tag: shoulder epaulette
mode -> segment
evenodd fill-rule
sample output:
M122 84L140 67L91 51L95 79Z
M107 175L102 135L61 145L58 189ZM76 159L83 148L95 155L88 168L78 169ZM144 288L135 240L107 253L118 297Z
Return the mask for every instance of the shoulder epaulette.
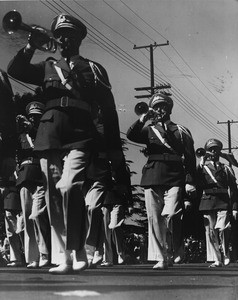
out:
M91 61L89 61L89 65L94 75L95 79L95 81L99 81L102 85L109 89L111 89L111 86L107 78L105 78L105 77L100 69L99 65Z
M190 137L192 139L193 139L191 134L189 130L185 127L181 125L177 125L179 131Z

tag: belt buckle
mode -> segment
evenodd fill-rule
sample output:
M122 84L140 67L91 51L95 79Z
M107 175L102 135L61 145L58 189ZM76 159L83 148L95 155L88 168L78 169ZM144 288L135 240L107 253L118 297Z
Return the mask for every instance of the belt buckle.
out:
M67 107L69 104L69 97L67 96L63 96L62 98L61 96L60 106L63 107Z

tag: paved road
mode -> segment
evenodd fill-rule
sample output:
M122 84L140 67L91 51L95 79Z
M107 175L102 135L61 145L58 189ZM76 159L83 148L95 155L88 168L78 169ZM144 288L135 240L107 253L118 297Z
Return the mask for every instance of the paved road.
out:
M165 271L155 271L151 269L152 265L137 265L115 266L111 268L104 268L98 267L97 269L87 270L80 274L64 275L50 275L47 268L45 269L29 270L25 268L0 268L0 300L54 300L63 299L68 300L85 299L89 300L93 299L98 300L129 300L133 299L144 300L150 299L161 300L196 300L200 299L207 300L234 300L238 299L238 264L233 264L223 268L209 269L207 264L187 264L177 265Z

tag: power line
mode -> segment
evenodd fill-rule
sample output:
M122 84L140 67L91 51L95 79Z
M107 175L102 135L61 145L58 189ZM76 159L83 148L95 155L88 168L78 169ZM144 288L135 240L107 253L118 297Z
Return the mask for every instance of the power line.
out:
M171 46L174 50L179 56L188 67L191 71L202 84L215 98L215 99L219 101L220 104L232 114L237 117L233 112L228 109L228 107L223 104L216 96L205 84L200 78L192 69L189 65L184 59L181 55L175 48L175 46L174 48L172 44ZM213 104L214 106L214 103Z
M122 4L123 2L123 6L124 5L135 15L147 25L152 29L158 33L161 37L165 39L166 42L168 39L164 37L161 33L157 31L148 23L142 18L133 10L124 2L121 0L120 1Z
M144 46L136 46L135 44L133 49L145 49L149 48L150 50L150 70L151 78L150 95L148 96L152 96L157 89L166 88L164 87L155 87L154 82L154 63L153 52L155 48L169 45L169 44L168 40L166 44L158 44L156 43ZM148 90L148 88L140 88L140 90ZM145 97L149 97L147 96L143 96L143 98ZM169 87L170 89L170 86Z
M121 15L120 13L119 15ZM138 28L137 26L136 28ZM110 5L110 7L111 7L111 6ZM88 11L88 10L87 9L87 11ZM114 9L114 11L115 11L115 10ZM191 105L191 104L190 103L190 105ZM204 112L205 112L205 111L204 110ZM196 114L197 114L197 113L196 112ZM204 120L203 121L204 123Z
M228 130L228 149L231 154L232 145L231 147L231 124L238 123L238 121L229 120L225 122L222 122L218 121L217 124L227 124Z
M151 67L151 87L142 88L138 88L135 90L146 90L150 89L151 93L149 96L151 96L153 95L155 91L154 82L154 76L153 55L153 51L156 47L161 46L169 45L168 40L166 44L156 44L156 43L152 45L152 44L144 46L138 46L140 47L134 46L133 50L134 49L149 48L150 50L150 55L151 59L150 63ZM143 98L148 97L148 95L144 95L139 98ZM161 88L163 88L162 86ZM189 109L189 106L188 107Z
M125 61L130 64L130 67L132 67L138 71L136 72L141 74L141 73L148 78L149 76L147 72L148 72L148 68L141 64L142 63L136 60L130 55L125 51L109 39L93 26L86 20L80 16L77 12L73 11L67 4L63 3L67 8L69 10L75 14L83 20L88 26L93 28L97 33L96 33L92 31L88 34L94 35L92 37L98 41L100 46L101 46L102 42L102 35L104 39L103 42L107 45L105 46L110 47L110 51L112 51L118 60L118 56L119 57L121 62L125 64ZM67 10L58 3L57 4L58 6L65 10ZM108 48L104 48L105 49L108 53ZM53 0L54 4L56 2ZM52 6L52 1L51 4Z
M104 0L102 1L108 6L122 18L125 20L134 27L137 28L138 31L142 33L142 34L146 36L150 39L152 38L146 34L140 29L127 19L121 14L116 10L109 4Z
M94 14L87 9L76 1L77 0L74 0L75 4L79 6L79 7L83 9L95 18L100 22L110 29L111 30L117 34L128 42L134 46L134 43L119 32L110 26L106 23L104 22ZM150 60L149 59L142 51L140 51L142 55L146 57L146 59ZM158 76L156 77L163 82L163 79Z
M14 78L8 74L8 77L13 81L21 85L22 86L23 86L28 89L32 91L35 91L35 89L28 85L27 85L20 81Z
M192 69L189 65L184 59L181 55L175 48L172 44L172 47L183 61L186 65L193 73L196 77L203 85L204 86L209 90L216 99L220 102L220 101L207 87L204 83L197 75ZM126 4L122 1L121 1L127 8L141 20L151 28L157 33L165 39L167 40L160 32L155 29L136 13ZM220 103L226 108L229 112L229 109L222 104L224 103ZM215 106L221 111L213 102L213 106ZM178 68L176 64L174 62L174 65ZM165 54L163 50L161 48L161 52L162 50L164 54ZM178 70L181 72L183 72L180 69ZM206 96L205 96L208 100L209 101L211 102ZM223 113L224 113L223 109L222 112ZM191 80L190 83L192 83ZM167 54L166 56L168 57ZM170 60L173 62L171 59ZM195 86L194 87L197 89Z
M145 35L147 36L149 36L145 34L139 29L138 28L138 27L133 24L131 23L133 22L131 22L123 16L118 12L110 5L106 2L104 1L107 5L113 9L113 11L114 11L118 14L130 24L135 27L135 28L141 32ZM178 68L175 63L173 64ZM196 114L194 115L197 115L197 111ZM180 72L182 71L180 70L179 70ZM221 112L224 113L224 111ZM192 105L191 103L190 105ZM204 125L203 123L202 125Z
M225 114L224 110L220 109L217 105L212 102L211 101L206 95L203 95L205 94L201 92L189 78L186 78L194 87L200 94L204 97L214 106L221 112L227 116L227 114ZM176 68L182 73L182 71L180 69L167 54L161 49L161 50L164 54L171 62L172 63L173 63Z
M189 103L189 107L190 111L193 115L197 116L197 111L194 111L190 109L190 105L191 107L192 105L193 104ZM97 40L101 47L102 43L102 42L100 38L98 39ZM203 120L202 123L203 121L202 125L204 125L204 118L203 116ZM107 49L105 49L105 45L103 48L107 51L109 50ZM118 53L114 53L114 55L118 55ZM128 61L128 64L132 63L130 62L132 61ZM207 122L207 126L209 126L209 122ZM211 130L212 127L208 128ZM62 8L64 7L60 6L62 10ZM79 16L80 18L79 14L75 13ZM71 11L73 10L69 8ZM94 28L93 25L92 28ZM198 120L200 119L198 118L197 118ZM66 6L68 7L67 4ZM59 10L58 7L57 9ZM51 4L52 6L52 3ZM54 7L55 9L55 6ZM118 60L118 57L117 58ZM131 65L130 66L131 68ZM181 99L180 100L181 102Z
M218 130L217 128L213 126L213 130L214 132L214 127L217 133L219 132L219 128ZM197 111L193 111L193 115L195 115L197 117ZM202 120L203 118L202 123L204 126L204 118L202 115ZM191 105L191 104L190 102L189 105L189 109ZM210 122L205 122L207 124ZM139 27L134 26L137 28ZM129 22L130 24L132 23L130 22ZM199 118L196 119L200 120L199 119ZM109 6L111 7L110 4ZM121 15L120 13L119 15ZM211 127L210 128L211 130Z
M200 78L194 71L191 67L185 60L175 47L174 47L172 43L170 43L170 45L172 48L182 60L185 64L196 77L202 84L215 98L227 111L237 117L234 113L235 112L230 111L217 97L205 84ZM126 4L121 0L119 1L122 3L135 15L143 22L148 26L160 36L167 40L160 32L153 27L141 17L132 9ZM167 54L166 56L168 57ZM214 103L213 104L214 106Z

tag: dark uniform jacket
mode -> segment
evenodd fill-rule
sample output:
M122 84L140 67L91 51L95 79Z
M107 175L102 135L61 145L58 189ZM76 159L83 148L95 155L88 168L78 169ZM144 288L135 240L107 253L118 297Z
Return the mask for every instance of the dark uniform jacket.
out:
M238 197L236 181L233 171L230 167L222 163L218 163L216 168L212 162L211 163L206 164L210 171L212 175L212 177L204 166L202 167L199 165L197 169L198 189L200 192L201 200L199 208L200 211L221 210L231 210L229 209L238 210L237 201L238 201L237 196Z
M0 153L1 161L3 157L15 157L16 143L17 139L16 130L15 111L15 107L13 99L13 94L11 86L6 72L0 69Z
M21 203L19 191L15 186L14 186L7 188L6 194L4 198L4 210L13 211L17 212L17 213L21 212Z
M73 58L74 67L72 71L64 59L57 61L51 59L35 64L30 64L33 54L32 52L26 52L22 48L8 65L8 73L13 77L21 81L39 86L42 86L46 103L46 111L42 117L35 142L35 150L40 151L52 149L61 149L65 150L76 149L93 149L97 148L97 132L93 123L93 111L97 109L97 105L101 109L103 124L105 133L106 149L121 149L118 119L113 96L111 92L107 74L105 70L101 65L94 63L94 69L90 68L90 61L79 56ZM63 105L52 105L52 99L61 99L65 97L76 99L82 103L86 104L87 109L81 109L71 105L67 106L67 101L63 101ZM76 93L69 90L63 85L55 69L54 64L60 67L63 72L64 77L73 88Z
M167 132L158 124L154 127L159 131L161 135L167 142L171 148L168 148L157 135L152 128L152 125L144 126L144 124L138 120L130 127L127 133L128 139L134 142L144 144L147 146L148 160L142 171L141 187L142 186L146 187L155 185L176 186L184 186L185 183L195 184L196 160L193 140L189 131L184 126L177 127L179 126L171 121L167 122Z
M17 213L21 212L21 205L20 194L18 189L16 186L16 178L15 174L12 174L5 182L5 188L3 194L2 193L3 199L3 206L4 210L13 211L14 211Z
M34 140L29 134L27 137L27 133L24 132L19 135L17 153L18 162L20 166L18 172L17 176L18 175L16 183L16 186L20 188L27 185L28 184L35 185L33 186L41 185L43 184L42 173L40 165L40 161L38 157L34 152L33 149L33 144Z

